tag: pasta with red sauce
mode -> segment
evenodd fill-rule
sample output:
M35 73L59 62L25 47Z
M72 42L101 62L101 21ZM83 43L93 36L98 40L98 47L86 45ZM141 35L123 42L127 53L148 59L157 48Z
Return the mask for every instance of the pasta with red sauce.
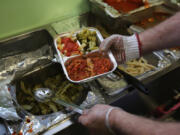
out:
M110 71L111 69L112 71L113 66L112 62L110 60L107 56L104 56L98 53L94 53L86 56L81 56L71 59L65 63L66 67L69 76L71 80L77 81L81 80L97 75L105 73Z

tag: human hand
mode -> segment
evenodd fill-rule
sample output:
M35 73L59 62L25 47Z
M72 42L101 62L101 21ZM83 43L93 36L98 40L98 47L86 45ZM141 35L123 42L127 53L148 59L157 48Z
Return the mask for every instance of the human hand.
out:
M90 109L84 111L83 114L79 117L79 121L80 123L88 128L90 132L90 134L97 135L95 134L99 135L101 134L102 135L110 135L110 133L107 128L105 124L106 114L109 109L112 108L111 106L107 105L96 105Z
M111 50L118 64L121 64L127 61L138 58L140 57L140 53L141 47L138 41L138 36L139 35L135 34L131 36L124 36L116 34L113 35L105 39L100 45L100 49L103 51L107 51Z

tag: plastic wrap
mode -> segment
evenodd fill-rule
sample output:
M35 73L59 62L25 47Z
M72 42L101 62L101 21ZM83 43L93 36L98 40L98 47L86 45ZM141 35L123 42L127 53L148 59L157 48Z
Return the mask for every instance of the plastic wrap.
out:
M5 85L1 85L0 88L0 117L7 120L12 120L16 121L21 119L20 118L16 112L15 106L13 105L13 101L12 101L10 93L8 89L8 86L4 84Z

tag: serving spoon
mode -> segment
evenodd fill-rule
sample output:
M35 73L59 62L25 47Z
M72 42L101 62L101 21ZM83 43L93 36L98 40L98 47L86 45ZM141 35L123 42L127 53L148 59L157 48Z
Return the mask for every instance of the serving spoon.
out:
M59 99L55 98L55 93L51 90L48 88L39 88L35 90L34 95L35 99L39 102L43 102L44 103L49 101L53 101L56 102L56 103L68 108L69 109L80 114L84 113L83 112L83 109L76 105L71 103L67 103L66 101Z

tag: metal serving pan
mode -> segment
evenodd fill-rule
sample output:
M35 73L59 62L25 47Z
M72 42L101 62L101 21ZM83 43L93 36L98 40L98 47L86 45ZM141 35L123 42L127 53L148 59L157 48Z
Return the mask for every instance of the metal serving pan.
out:
M159 5L165 2L161 1L152 1L150 0L148 1L149 3L148 7L142 6L134 10L130 11L127 13L120 12L115 9L106 3L101 0L90 0L92 7L92 11L96 14L97 12L97 14L101 13L101 15L107 15L115 19L123 17L131 16L138 12L142 11L148 8L153 7L157 5ZM104 12L105 14L102 13Z
M141 80L142 79L144 79L154 74L167 67L172 63L166 58L160 55L159 54L158 52L154 52L149 54L148 54L144 56L143 56L147 61L148 63L156 67L155 69L150 71L146 72L143 74L137 77Z
M58 60L61 64L65 74L68 80L74 83L82 83L90 81L96 78L101 76L106 75L113 72L116 69L117 65L116 61L112 53L110 52L108 52L108 56L111 61L113 65L113 69L111 71L98 75L84 79L79 81L75 81L71 80L67 72L65 64L66 62L76 57L78 57L78 55L74 56L66 57L65 58L59 50L58 51L57 45L57 41L58 37L62 37L67 36L71 33L65 33L60 35L54 40L54 42L55 48L58 55L58 59L57 57ZM99 31L97 29L90 27L86 28L91 31L95 31L96 32L97 40L98 43L96 44L100 45L100 44L103 40L103 38ZM99 51L100 50L95 50L89 53L94 53ZM76 30L75 34L79 33L82 29L77 31Z
M133 23L132 27L131 25L129 29L131 30L132 28L132 30L136 29L142 31L155 25L156 25L162 21L159 21L149 22L146 27L138 25L136 25L136 24L144 19L147 19L153 17L154 13L163 13L167 18L176 13L174 12L176 11L170 10L172 9L167 8L162 4L163 5L158 5L147 9L136 13L134 13L134 16L129 17L131 18L126 18L132 23Z
M49 87L51 89L55 91L59 90L59 88L65 84L61 83L64 82L67 80L64 75L63 72L61 65L58 63L52 63L45 65L40 68L33 71L29 72L20 78L13 80L13 82L11 84L11 88L14 89L14 90L16 97L17 102L19 105L18 101L22 100L17 98L18 94L20 96L22 96L22 92L24 92L24 91L20 85L20 82L23 81L25 85L27 90L35 89L34 86L41 85L41 87L45 87L45 88ZM83 91L79 93L79 97L78 98L74 100L74 104L80 105L86 98L87 96L87 94L90 89L88 86L89 85L83 85L81 86L85 89ZM45 81L47 81L48 77L51 81L55 81L55 76L58 76L56 75L60 75L61 80L60 82L56 84L55 82L49 82L47 85L49 86L47 86L45 85ZM27 111L22 108L27 115L31 115L31 113ZM64 112L64 111L63 107L62 110L59 110L58 108L58 112ZM27 96L27 97L30 96L29 94L25 93L23 94ZM45 114L48 116L48 115L50 116L53 112L49 114ZM41 115L34 114L34 115L39 116ZM81 84L77 84L75 85L79 85ZM52 84L50 85L49 83L50 83ZM21 107L21 105L18 106ZM36 102L38 101L33 101ZM28 103L23 103L26 104ZM65 86L64 87L65 89ZM33 98L33 95L32 96Z
M135 77L138 78L140 80L142 80L154 74L163 69L171 64L171 62L166 58L162 56L158 53L156 52L154 52L143 56L144 59L147 60L148 64L152 65L156 68L155 69L145 72L144 73L137 76ZM124 67L127 67L127 65L125 64L121 65Z

